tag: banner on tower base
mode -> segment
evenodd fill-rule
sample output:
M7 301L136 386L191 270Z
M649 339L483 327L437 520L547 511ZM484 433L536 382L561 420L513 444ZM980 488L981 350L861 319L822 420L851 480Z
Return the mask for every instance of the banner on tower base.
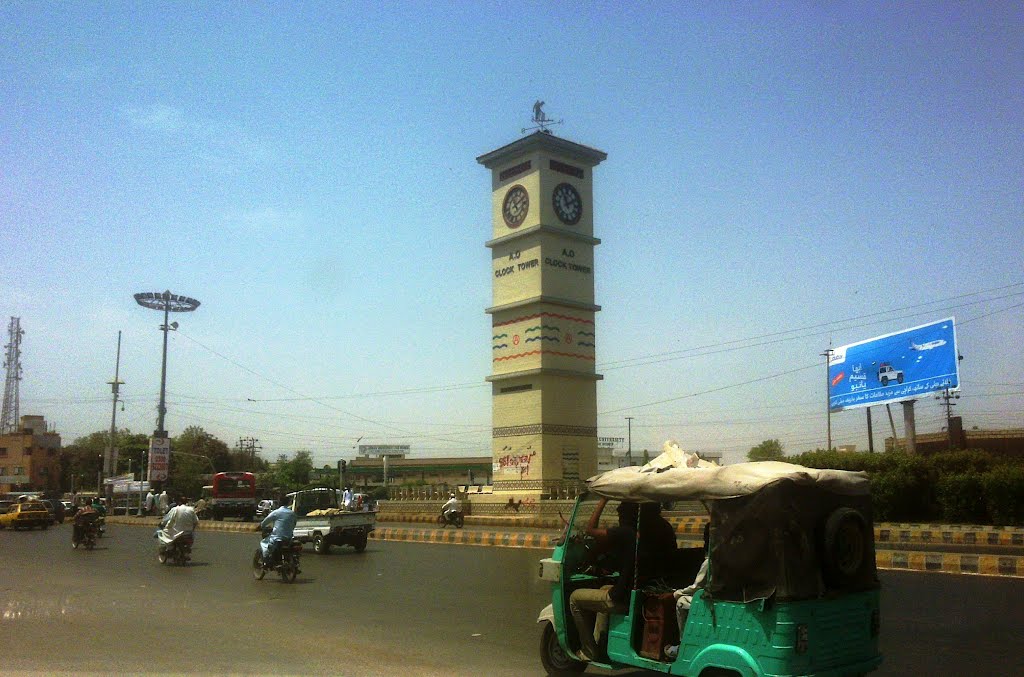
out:
M958 353L956 346L954 317L835 348L829 359L829 406L831 411L911 400L937 391L959 388Z

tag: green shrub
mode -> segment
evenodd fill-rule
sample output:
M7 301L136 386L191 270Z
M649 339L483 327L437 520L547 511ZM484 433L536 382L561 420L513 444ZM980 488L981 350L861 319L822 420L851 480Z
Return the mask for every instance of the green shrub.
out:
M992 455L982 450L966 450L962 451L942 452L926 457L938 475L959 475L967 473L986 473L996 465Z
M982 476L982 482L986 507L993 524L1006 526L1010 525L1017 526L1024 526L1024 467L1005 465L1001 465Z
M908 463L900 467L871 474L871 485L874 516L877 521L930 521L936 516L937 512L934 496L934 481L923 464Z
M785 461L813 468L868 472L871 482L874 517L876 521L899 521L926 522L940 519L952 522L1024 526L1024 461L1018 458L995 455L981 450L943 452L926 456L910 455L903 451L879 453L826 451L820 449L789 457Z
M942 519L947 522L958 523L981 524L987 523L989 519L986 508L982 475L976 472L967 472L962 474L950 474L939 476L936 482L936 499L940 507Z

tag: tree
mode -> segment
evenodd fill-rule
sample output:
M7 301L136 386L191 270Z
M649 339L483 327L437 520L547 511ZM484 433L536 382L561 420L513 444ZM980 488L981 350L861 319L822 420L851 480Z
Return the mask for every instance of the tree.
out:
M311 452L304 450L299 450L291 460L284 454L279 455L277 460L267 471L260 474L257 481L258 486L262 489L277 489L285 492L297 490L309 483L310 474L313 468Z
M89 490L94 490L97 473L102 469L102 458L107 449L109 440L109 430L101 430L76 439L73 444L62 447L60 456L61 470L61 487L63 491L79 490L83 487ZM126 429L115 431L114 445L118 450L118 467L113 469L115 475L127 472L130 466L133 473L138 473L145 452L148 448L148 437L144 434L134 434Z
M781 460L785 456L781 442L777 439L771 439L763 441L749 450L747 457L749 461Z

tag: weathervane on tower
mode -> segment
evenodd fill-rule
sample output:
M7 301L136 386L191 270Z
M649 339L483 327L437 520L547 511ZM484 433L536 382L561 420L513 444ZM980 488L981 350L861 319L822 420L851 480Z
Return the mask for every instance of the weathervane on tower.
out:
M551 133L548 127L553 125L562 124L563 119L555 120L547 117L543 110L545 102L538 99L533 106L533 114L532 121L536 124L532 127L522 128L521 133L525 133L529 131L538 130L544 133Z

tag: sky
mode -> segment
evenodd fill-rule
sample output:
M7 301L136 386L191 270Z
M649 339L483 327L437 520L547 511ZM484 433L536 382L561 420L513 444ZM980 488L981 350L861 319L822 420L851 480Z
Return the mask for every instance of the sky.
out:
M154 429L160 381L161 315L136 304L132 294L168 290L202 301L169 336L166 427L172 435L197 425L233 446L241 437L256 437L266 458L306 448L320 465L355 456L357 444L410 444L414 456L490 455L490 249L490 175L474 158L521 138L539 98L560 136L609 154L594 171L595 259L599 436L627 438L623 448L659 450L666 439L737 462L762 439L779 439L788 455L827 445L825 349L955 316L962 385L956 408L967 428L1024 427L1024 363L1015 356L1024 338L1024 7L1019 3L880 3L330 2L68 3L12 1L0 5L0 316L21 318L21 414L42 414L66 442L109 427L118 333L123 404L116 425L146 434ZM869 445L863 408L831 415L833 444ZM918 433L940 432L946 421L940 402L925 397L916 404ZM884 408L873 408L875 447L891 434ZM903 435L902 412L894 406L895 430Z

